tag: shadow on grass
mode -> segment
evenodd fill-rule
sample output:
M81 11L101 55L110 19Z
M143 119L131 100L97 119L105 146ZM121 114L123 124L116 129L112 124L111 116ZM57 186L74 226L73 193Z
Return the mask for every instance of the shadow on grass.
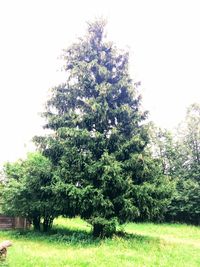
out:
M161 240L160 238L146 235L138 234L123 232L124 233L118 232L116 236L120 237L124 240L133 242L142 243L140 244L149 243L157 243L159 244Z
M101 243L112 242L116 242L116 238L120 243L120 240L136 243L160 243L160 239L155 237L124 232L120 231L115 234L112 238L106 238L102 239L93 237L92 233L85 230L55 227L49 233L37 232L32 230L18 231L16 230L12 231L4 232L6 237L7 237L19 240L23 240L34 242L38 242L56 244L74 246L88 247L93 246L97 246Z

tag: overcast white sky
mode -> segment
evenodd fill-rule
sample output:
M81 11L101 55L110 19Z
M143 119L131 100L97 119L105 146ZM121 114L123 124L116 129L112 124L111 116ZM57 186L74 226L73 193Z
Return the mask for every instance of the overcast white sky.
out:
M200 2L196 0L150 0L126 0L122 1L110 0L103 0L99 1L93 0L62 0L17 0L0 0L0 121L1 125L0 140L0 163L9 160L14 160L23 156L26 151L30 149L29 140L36 134L40 133L42 128L42 121L38 113L42 111L47 97L47 92L50 87L57 84L62 77L58 71L59 65L57 58L61 53L61 49L65 48L86 32L86 22L100 16L107 18L108 22L107 28L108 38L116 43L119 48L129 47L131 51L131 75L142 82L141 90L143 97L143 107L150 111L150 119L162 127L171 128L177 125L184 117L186 107L192 103L200 101Z

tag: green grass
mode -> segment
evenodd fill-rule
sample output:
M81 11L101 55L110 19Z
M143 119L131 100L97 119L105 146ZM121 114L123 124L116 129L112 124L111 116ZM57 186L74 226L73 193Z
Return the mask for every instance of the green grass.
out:
M21 267L25 266L36 267L46 267L53 266L58 267L67 266L72 267L79 266L104 267L102 266L121 267L152 267L158 266L177 267L195 267L200 266L200 227L175 224L137 224L133 223L125 225L124 230L128 233L123 237L116 236L111 239L106 239L102 240L92 238L90 226L78 218L72 220L60 218L55 221L54 227L51 233L47 234L36 233L32 231L26 231L22 232L16 231L0 231L0 241L8 239L13 242L13 246L8 249L8 256L6 262L0 264L0 266Z

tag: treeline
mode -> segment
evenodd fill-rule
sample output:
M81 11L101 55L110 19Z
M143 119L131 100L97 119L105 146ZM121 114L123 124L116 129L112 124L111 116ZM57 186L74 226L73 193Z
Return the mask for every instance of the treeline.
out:
M165 215L165 220L170 221L176 221L200 225L200 104L192 104L187 110L186 116L184 121L178 125L177 129L172 133L166 130L159 129L152 125L150 126L151 144L151 150L155 158L160 159L162 165L163 173L171 177L175 183L176 187L170 204Z
M43 115L46 119L45 129L51 130L46 135L33 137L38 150L36 153L29 154L25 160L20 160L14 163L7 163L4 167L4 182L1 190L4 212L11 215L23 216L30 220L35 229L47 231L52 227L53 219L61 215L68 217L79 216L92 225L94 236L108 236L114 234L117 225L130 221L181 221L199 224L199 202L199 105L194 105L189 109L184 128L176 140L170 133L157 129L151 124L144 123L148 113L141 110L141 97L138 92L137 84L134 84L129 74L129 53L117 49L113 43L106 40L104 32L105 22L97 21L88 25L88 34L63 52L64 70L66 74L66 81L51 90L51 96L47 102L45 111Z

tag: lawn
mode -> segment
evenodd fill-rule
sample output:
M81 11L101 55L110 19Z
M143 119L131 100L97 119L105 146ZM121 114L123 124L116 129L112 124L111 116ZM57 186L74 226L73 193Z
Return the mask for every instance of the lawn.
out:
M13 246L9 248L7 261L0 263L0 266L19 267L27 266L34 267L46 267L53 266L58 267L67 266L72 267L79 266L104 267L102 266L121 267L152 267L158 266L177 267L184 267L200 266L200 227L175 224L137 224L133 223L125 225L124 230L128 233L123 237L116 236L111 239L106 239L102 240L92 238L90 231L90 226L78 218L72 220L60 218L56 220L52 232L48 234L42 234L31 231L20 232L16 231L0 231L0 241L9 239L13 242Z

